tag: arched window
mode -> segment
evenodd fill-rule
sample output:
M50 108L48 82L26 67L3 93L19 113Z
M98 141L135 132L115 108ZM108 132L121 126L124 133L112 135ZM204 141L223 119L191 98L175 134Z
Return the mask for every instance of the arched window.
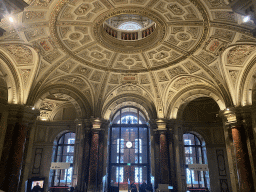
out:
M210 188L209 181L209 172L207 168L207 164L206 151L204 144L198 137L193 134L189 133L187 133L183 135L184 147L185 154L186 174L187 187L188 189L195 188ZM205 171L200 171L203 170Z
M53 169L52 186L71 186L72 184L73 164L74 151L75 139L75 133L70 132L62 135L57 142L56 151L54 155L54 157L53 162L66 163L70 163L70 168L66 169Z

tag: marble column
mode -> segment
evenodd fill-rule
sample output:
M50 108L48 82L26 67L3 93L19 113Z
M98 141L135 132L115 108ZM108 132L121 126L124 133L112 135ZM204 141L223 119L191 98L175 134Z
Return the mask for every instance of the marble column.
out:
M0 98L0 160L1 160L3 148L4 146L5 137L7 129L7 124L8 110L8 106L7 102L3 101L3 103Z
M157 128L155 131L155 151L156 163L155 168L156 168L155 172L156 182L158 184L170 184L170 176L171 178L170 171L169 151L169 145L168 132L166 126L166 121L161 119L160 119L156 121Z
M83 120L79 119L77 119L75 120L76 128L76 136L75 143L74 158L73 175L72 181L72 185L73 187L77 186L78 182L78 178L81 177L82 171L81 173L82 168L83 150L83 142L84 134L82 128L84 127L84 123Z
M251 166L251 173L252 171L253 181L254 187L256 187L256 139L255 134L253 129L252 120L253 119L252 114L254 114L256 111L255 106L244 106L246 107L241 107L239 110L240 118L241 116L242 127L245 131L246 140L247 144L249 158Z
M82 137L81 141L82 149L82 156L81 169L79 170L78 171L77 186L80 192L81 191L87 191L89 174L89 170L90 154L90 149L92 132L91 131L92 125L90 120L83 120L84 124L82 127Z
M230 129L229 132L231 133L231 137L233 141L235 161L235 163L237 171L237 176L239 188L238 191L242 192L253 191L254 191L253 181L250 163L249 158L248 151L246 143L245 131L240 121L239 123L234 109L229 109L222 112L224 119L225 117L225 122L226 128ZM228 150L229 149L231 148L227 146Z
M93 119L92 123L91 138L90 152L89 169L88 187L88 191L99 191L101 190L101 186L103 174L103 170L104 142L104 129L101 128L103 121L99 119Z
M0 179L0 189L10 192L17 192L20 181L22 162L24 159L23 154L24 156L24 149L28 131L31 126L34 122L36 118L39 114L37 110L32 110L32 108L21 105L8 105L9 111L7 123L7 130L4 145L3 154L4 158L1 158L0 173L1 174Z
M173 127L173 132L174 154L173 154L175 158L175 172L176 176L175 178L175 182L174 189L175 187L177 191L186 191L187 186L186 183L186 179L185 166L184 158L185 160L184 153L183 134L183 130L182 123L178 120L172 120L175 121Z

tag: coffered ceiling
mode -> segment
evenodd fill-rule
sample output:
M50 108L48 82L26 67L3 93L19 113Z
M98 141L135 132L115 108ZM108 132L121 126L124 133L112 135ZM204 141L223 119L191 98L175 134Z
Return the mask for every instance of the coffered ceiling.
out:
M216 101L221 109L231 106L251 105L251 90L253 83L255 52L255 40L250 31L255 27L251 22L243 23L241 16L233 13L227 3L223 0L60 0L28 0L29 6L21 13L15 16L15 23L10 24L7 20L3 20L0 26L7 31L0 39L1 69L3 74L7 74L9 79L8 102L24 104L37 107L41 110L41 118L47 120L54 120L54 116L62 106L73 106L78 118L95 116L107 119L119 108L125 105L138 107L146 111L151 118L177 118L179 108L193 99L200 97L211 97ZM148 17L156 23L156 30L150 35L142 40L132 41L124 41L116 39L105 32L103 28L103 22L110 18L121 14L135 14Z

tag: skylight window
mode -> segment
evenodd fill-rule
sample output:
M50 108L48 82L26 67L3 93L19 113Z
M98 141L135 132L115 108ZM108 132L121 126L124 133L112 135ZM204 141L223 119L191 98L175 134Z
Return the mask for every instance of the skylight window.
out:
M129 21L124 23L123 23L120 25L119 25L118 29L123 30L130 30L128 31L138 30L142 28L143 27L139 24L135 22Z

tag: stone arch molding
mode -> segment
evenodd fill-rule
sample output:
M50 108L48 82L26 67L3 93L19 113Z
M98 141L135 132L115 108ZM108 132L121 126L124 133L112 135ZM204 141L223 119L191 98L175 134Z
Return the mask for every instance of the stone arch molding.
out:
M8 94L10 93L10 98L8 98L8 102L11 103L22 104L26 104L28 96L35 77L36 76L39 63L39 56L35 49L30 46L25 44L13 43L0 43L0 58L3 64L0 70L3 70L7 78L7 81L11 83L8 86L11 90Z
M49 80L48 81L46 80L44 84L47 86L50 84L51 85L56 85L56 84L73 87L86 98L85 101L88 101L88 105L90 105L92 109L93 105L94 107L93 103L95 102L94 98L95 100L94 94L95 96L95 92L92 85L91 84L86 78L80 75L76 74L77 75L62 75ZM43 88L44 87L40 88L43 89Z
M86 98L81 95L78 90L65 86L65 88L61 85L53 85L55 86L50 86L45 89L39 94L38 95L36 101L35 99L34 107L40 110L40 119L43 120L53 120L54 116L61 107L73 105L76 110L78 118L88 118L92 115L92 110L90 105Z
M57 142L63 134L70 132L75 133L75 131L71 129L65 129L67 130L63 130L55 134L52 134L49 139L49 142L53 144L53 145L57 145Z
M111 100L104 104L102 111L102 114L101 114L104 119L109 120L117 110L123 107L130 107L128 106L136 107L142 110L148 119L156 119L157 115L156 114L156 109L152 101L151 103L147 98L133 94L126 94L124 95L120 95L113 98Z
M197 98L204 97L209 97L216 101L220 109L220 110L224 110L226 107L226 105L223 98L217 91L210 87L200 86L193 86L188 89L186 89L174 96L174 97L168 108L167 117L171 119L180 119L182 115L184 109L190 101L191 101Z
M251 92L252 86L252 82L253 70L255 70L254 66L256 53L256 43L250 42L246 42L246 44L244 43L235 44L230 46L223 52L221 60L222 68L226 78L226 80L234 105L239 106L249 105L252 104Z
M148 100L153 101L153 96L151 91L151 93L143 87L138 85L130 84L124 84L126 85L121 85L116 87L112 90L106 94L105 99L106 97L106 101L108 101L119 95L125 94L129 93L130 95L131 93L137 95L146 97Z
M20 89L20 81L19 81L17 73L14 70L14 72L9 68L7 63L1 58L0 59L0 77L6 86L4 88L7 92L7 99L8 103L15 103L13 104L19 103L19 94L21 90ZM3 86L2 84L1 86Z

